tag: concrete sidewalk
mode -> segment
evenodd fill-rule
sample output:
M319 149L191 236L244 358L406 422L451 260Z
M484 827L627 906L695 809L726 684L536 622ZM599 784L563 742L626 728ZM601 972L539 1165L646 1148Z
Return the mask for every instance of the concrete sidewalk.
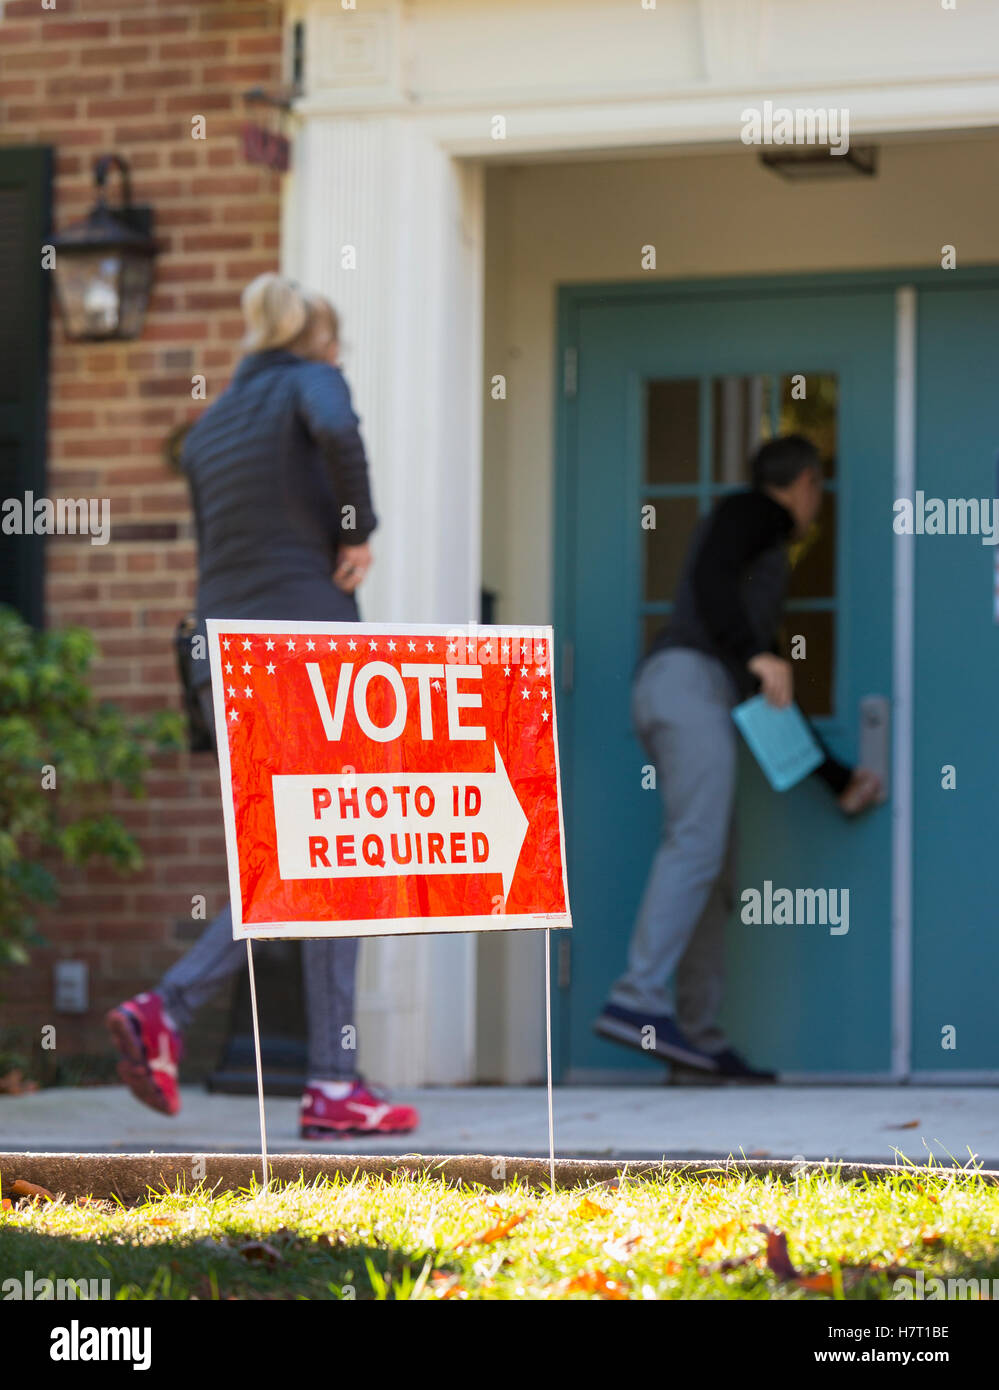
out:
M705 1087L560 1087L554 1097L556 1151L560 1156L622 1158L750 1157L829 1159L892 1163L902 1154L914 1162L969 1162L969 1149L989 1168L999 1168L999 1088L846 1086ZM50 1089L24 1096L0 1096L0 1149L11 1151L84 1152L259 1152L257 1098L211 1094L199 1088L184 1088L182 1113L169 1119L143 1107L122 1087ZM423 1122L414 1134L311 1143L298 1138L298 1100L274 1097L266 1102L269 1149L274 1153L435 1154L479 1153L527 1156L547 1154L547 1112L545 1088L481 1087L393 1091L393 1099L418 1106Z

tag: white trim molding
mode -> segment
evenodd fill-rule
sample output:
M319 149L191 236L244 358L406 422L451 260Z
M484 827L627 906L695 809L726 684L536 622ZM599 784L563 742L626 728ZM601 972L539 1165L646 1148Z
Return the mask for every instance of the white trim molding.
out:
M851 137L991 128L999 124L999 7L964 0L959 13L929 5L916 15L909 0L786 0L661 0L654 10L634 0L369 0L345 10L340 0L290 0L289 18L306 24L306 89L296 105L298 115L404 115L440 147L458 156L499 159L528 155L739 143L745 106L767 100L788 107L847 111ZM500 135L493 124L499 115L506 125Z
M891 1071L896 1080L908 1079L911 1067L912 996L913 735L915 596L915 544L913 535L893 535L893 656L891 913ZM896 292L894 497L914 497L916 485L917 319L917 292L913 286L900 286Z
M303 283L328 295L342 317L343 361L370 461L374 504L380 524L372 539L375 562L359 597L365 620L458 624L479 619L481 516L482 311L484 184L482 167L457 162L417 125L396 116L325 116L302 119L297 133L293 175L285 189L283 269ZM389 1084L454 1084L475 1080L475 936L462 931L446 938L381 939L365 943L357 993L360 1062L364 1071Z

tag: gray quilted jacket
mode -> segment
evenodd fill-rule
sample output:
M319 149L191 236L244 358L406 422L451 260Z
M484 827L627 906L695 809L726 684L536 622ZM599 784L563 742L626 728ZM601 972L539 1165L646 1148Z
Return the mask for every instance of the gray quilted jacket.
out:
M197 617L203 634L205 618L247 618L302 621L357 621L357 602L330 582L338 544L361 544L376 527L364 449L346 381L339 370L278 348L250 354L241 362L228 388L201 416L185 438L180 464L190 483L198 543ZM211 680L207 661L195 663L197 685Z

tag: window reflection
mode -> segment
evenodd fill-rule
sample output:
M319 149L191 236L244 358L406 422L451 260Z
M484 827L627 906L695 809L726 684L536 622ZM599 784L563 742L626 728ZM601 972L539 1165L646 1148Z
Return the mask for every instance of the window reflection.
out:
M642 529L640 635L643 651L665 621L691 534L698 521L728 491L750 486L747 461L760 443L781 434L801 433L813 442L819 453L826 485L822 511L810 534L790 548L791 573L787 598L796 605L785 628L806 638L807 660L794 662L801 706L814 716L831 714L834 678L837 523L836 464L838 445L838 379L834 372L729 375L706 379L656 380L646 382L645 492L640 505L655 507L656 527Z

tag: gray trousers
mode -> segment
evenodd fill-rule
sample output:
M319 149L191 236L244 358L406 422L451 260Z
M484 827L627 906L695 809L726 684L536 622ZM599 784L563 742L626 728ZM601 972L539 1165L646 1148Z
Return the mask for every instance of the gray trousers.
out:
M310 1080L347 1081L357 1076L354 1019L354 996L358 939L344 937L302 941L302 961L308 1036L308 1076ZM233 940L231 907L228 903L209 924L195 945L167 971L155 988L165 1008L181 1032L189 1025L196 1010L213 997L227 978L246 966L246 943ZM198 692L214 737L214 726L210 685L203 685Z
M626 972L616 981L609 998L616 1004L645 1013L672 1015L691 1043L710 1053L728 1045L717 1019L724 987L724 925L734 904L736 731L730 712L739 699L732 677L718 660L690 648L669 648L654 655L640 668L631 693L634 727L654 767L665 818L662 841L653 861L630 942ZM670 986L675 978L675 1000Z

